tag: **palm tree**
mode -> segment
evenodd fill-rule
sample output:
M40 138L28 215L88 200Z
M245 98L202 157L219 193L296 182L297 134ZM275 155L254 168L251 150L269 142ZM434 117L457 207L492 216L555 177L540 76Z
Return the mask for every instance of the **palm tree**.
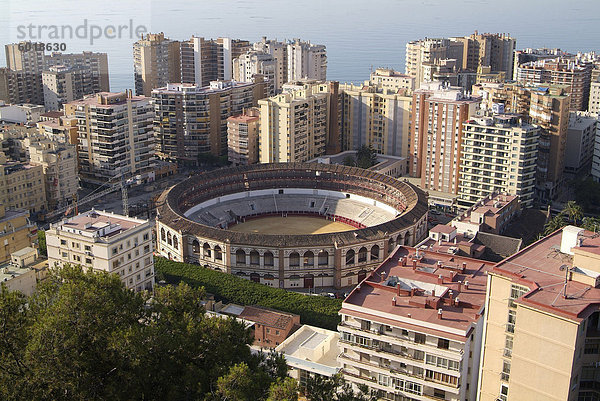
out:
M558 230L567 225L567 221L565 220L564 216L561 212L546 223L544 227L544 236L546 236Z
M568 201L561 213L562 215L562 213L566 214L569 218L569 220L573 222L574 225L577 225L578 221L582 219L583 217L583 211L582 207L578 205L575 201Z

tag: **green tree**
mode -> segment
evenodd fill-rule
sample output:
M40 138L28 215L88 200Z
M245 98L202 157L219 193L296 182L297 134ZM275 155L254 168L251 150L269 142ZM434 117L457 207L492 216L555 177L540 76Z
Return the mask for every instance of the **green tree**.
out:
M37 234L38 242L38 246L39 252L41 256L47 256L46 238L44 230L38 230Z
M276 377L269 378L269 365L279 369L278 361L267 363L251 355L248 345L253 339L249 330L235 320L207 317L200 301L204 291L184 284L156 289L153 297L146 293L135 293L125 288L118 275L85 270L80 267L67 266L52 271L48 280L40 284L36 294L30 298L0 287L0 400L34 400L200 400L217 386L219 377L227 374L231 367L245 362L250 366L260 366L260 381L253 377L253 381L265 397L271 383Z
M342 164L346 166L355 167L356 165L356 161L354 157L350 155L346 155L348 156L345 156L342 162Z
M279 379L270 386L268 397L266 401L298 401L298 390L299 392L298 384L296 380L290 377L287 377L283 379Z
M339 373L331 377L326 378L320 375L310 376L307 379L305 391L306 396L309 401L373 401L377 400L377 396L369 392L367 386L360 386L358 392L354 391L351 384L346 382L341 373Z
M377 154L372 147L364 145L357 150L356 157L356 166L365 169L367 169L373 166L377 163Z
M600 220L599 218L589 217L583 217L580 226L585 229L593 232L597 232L600 228Z
M561 213L562 214L566 215L569 219L574 225L578 225L578 221L583 218L583 211L582 207L578 205L575 201L568 201Z
M543 234L544 236L548 235L561 228L567 225L567 221L565 219L563 214L559 212L559 214L555 216L547 222L544 226L544 230Z

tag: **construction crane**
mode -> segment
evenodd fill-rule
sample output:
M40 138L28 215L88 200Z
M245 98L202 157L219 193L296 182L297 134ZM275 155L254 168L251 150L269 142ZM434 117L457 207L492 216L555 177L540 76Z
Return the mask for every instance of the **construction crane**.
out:
M76 194L73 195L74 200L74 204L58 209L55 211L46 215L46 219L51 219L63 214L69 214L73 208L78 215L78 207L117 191L121 190L123 209L123 214L128 216L129 209L128 196L128 190L124 175L120 174L111 178L105 183L97 188L84 198L78 199ZM119 179L118 183L114 182Z

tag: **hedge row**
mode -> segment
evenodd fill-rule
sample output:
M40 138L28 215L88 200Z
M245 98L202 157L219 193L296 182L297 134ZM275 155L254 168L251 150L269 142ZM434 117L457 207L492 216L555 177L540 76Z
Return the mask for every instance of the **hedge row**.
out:
M343 300L317 296L310 296L264 285L246 280L229 274L212 270L196 265L173 261L157 256L155 263L157 278L163 279L172 284L182 281L194 287L204 287L207 293L214 294L215 298L226 303L234 303L242 305L257 305L300 315L302 323L336 331L340 319L338 314Z

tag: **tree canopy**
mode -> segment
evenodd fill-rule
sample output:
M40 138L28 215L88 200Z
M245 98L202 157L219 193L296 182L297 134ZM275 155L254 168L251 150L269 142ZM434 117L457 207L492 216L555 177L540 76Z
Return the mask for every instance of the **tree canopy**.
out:
M0 287L0 399L5 400L204 400L224 399L218 397L223 387L218 386L241 369L250 369L252 386L245 388L247 399L258 400L267 398L271 384L286 376L285 360L279 355L253 355L248 346L253 339L249 330L234 320L206 316L201 301L203 291L184 284L156 289L154 296L128 291L116 275L83 270L79 267L66 266L51 273L50 278L40 285L36 294L29 298L19 293Z

